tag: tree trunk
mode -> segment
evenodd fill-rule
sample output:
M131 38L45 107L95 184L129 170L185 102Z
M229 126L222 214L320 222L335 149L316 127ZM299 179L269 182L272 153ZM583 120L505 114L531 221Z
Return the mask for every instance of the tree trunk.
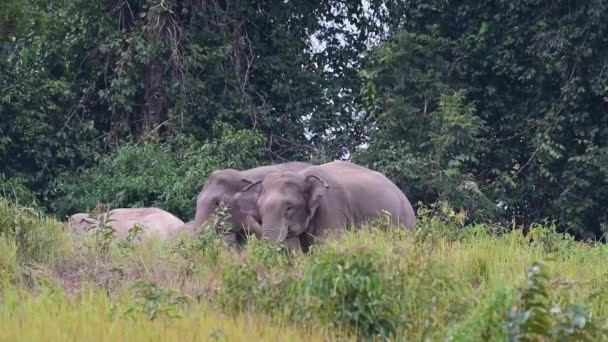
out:
M160 63L152 62L147 66L145 74L145 86L144 99L145 103L144 112L144 134L157 133L159 126L163 121L164 105L164 94L162 86L163 80L163 67Z
M167 23L164 17L163 7L159 4L150 7L146 16L146 32L144 36L147 41L150 55L150 62L145 66L144 85L143 130L142 135L158 135L160 126L165 119L165 97L163 83L165 72L163 55L164 49L168 43L168 38L164 33Z

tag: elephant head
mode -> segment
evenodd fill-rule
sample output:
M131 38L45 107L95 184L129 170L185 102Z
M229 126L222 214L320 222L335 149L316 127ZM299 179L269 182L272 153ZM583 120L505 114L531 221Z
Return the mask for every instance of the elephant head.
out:
M98 220L92 217L86 213L79 213L72 215L69 219L69 224L71 228L74 232L81 233L87 232L92 229L98 224Z
M307 175L291 172L269 173L263 181L255 182L247 186L234 196L234 200L241 212L246 215L258 215L262 224L261 231L263 240L285 242L292 250L293 239L307 230L314 215L329 188L328 184L319 175Z
M226 223L231 223L234 231L239 231L246 222L250 221L239 210L234 207L233 198L234 194L244 187L252 183L252 181L244 177L241 171L230 169L216 170L210 175L198 196L195 217L192 223L187 223L198 228L207 222L211 216L224 205L230 217L229 222L226 222L225 217L219 217L215 227L218 228Z

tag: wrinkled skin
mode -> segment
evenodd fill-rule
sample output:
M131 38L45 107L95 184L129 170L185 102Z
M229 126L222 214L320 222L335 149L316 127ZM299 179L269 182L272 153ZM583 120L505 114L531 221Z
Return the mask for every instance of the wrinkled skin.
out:
M236 203L244 215L258 215L262 223L262 238L266 240L285 242L290 250L302 248L305 250L316 241L310 237L323 238L335 233L339 234L348 225L356 228L362 225L365 221L383 216L383 211L390 213L392 224L411 229L415 229L415 213L409 201L400 189L382 174L349 162L337 161L315 166L297 172L288 172L270 173L260 182L253 183L234 196Z
M163 239L175 238L184 226L184 222L170 213L159 208L120 208L112 210L97 217L92 217L88 214L84 213L78 213L70 216L69 221L70 227L77 233L84 233L98 226L101 216L104 216L108 225L115 229L114 235L118 238L123 238L127 236L130 229L137 225L142 227L144 236L156 234Z
M243 244L245 240L245 235L254 235L261 237L261 228L259 224L259 216L254 211L249 215L243 215L241 211L234 205L233 196L242 189L252 183L263 179L265 175L272 172L289 171L299 171L311 166L311 164L300 162L289 162L286 163L264 166L242 171L231 169L226 169L214 171L208 178L197 198L196 214L194 220L186 224L186 230L194 232L207 222L211 216L220 206L222 202L226 207L227 212L230 216L230 221L228 222L232 227L228 234L224 235L224 240L229 243L234 243ZM225 223L221 218L217 225Z

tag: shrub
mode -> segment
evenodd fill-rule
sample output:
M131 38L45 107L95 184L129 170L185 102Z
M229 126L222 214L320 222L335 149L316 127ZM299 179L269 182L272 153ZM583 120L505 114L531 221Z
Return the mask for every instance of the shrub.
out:
M302 282L302 302L309 312L310 316L320 320L321 324L353 327L363 336L379 336L387 337L395 333L397 324L397 318L394 302L390 292L386 287L387 283L378 255L372 250L363 248L340 252L331 249L323 250L313 256L309 268L305 270Z
M96 166L82 172L65 174L55 179L52 185L53 201L50 205L51 210L61 218L76 212L92 210L100 202L113 208L124 207L158 206L185 220L193 218L195 210L195 199L209 173L217 169L229 167L238 168L253 167L260 158L261 136L252 131L238 131L223 125L216 125L217 136L203 144L189 136L179 135L164 143L150 142L123 145L114 152L102 158Z
M16 203L24 205L35 205L36 201L35 195L28 189L25 183L25 180L21 178L7 178L2 174L0 174L0 196L5 198L10 199Z
M5 199L0 197L0 235L5 241L12 240L17 247L17 256L20 262L29 262L33 261L38 262L53 263L58 257L63 256L70 252L72 248L69 232L66 230L64 225L44 215L38 210L13 203Z
M254 235L248 238L247 254L249 258L249 262L255 265L260 264L269 269L281 269L287 265L288 260L285 256L284 249L284 245L279 243L274 243L258 240Z
M224 271L217 299L220 306L227 312L235 315L240 312L249 312L254 310L260 294L256 270L251 264L237 264L235 265L229 265Z
M298 296L296 289L299 281L292 272L286 272L290 259L283 253L283 249L275 244L267 244L261 241L253 239L244 258L238 259L236 263L230 264L224 271L218 296L218 302L224 311L234 314L241 312L263 312L281 318L293 316Z
M561 253L565 255L568 254L574 243L574 237L566 233L558 233L556 225L552 223L546 225L536 224L537 223L530 225L529 235L532 245L540 247L545 252L551 254L556 254Z
M511 311L510 318L507 322L509 337L511 341L524 340L564 340L593 341L608 338L605 317L595 317L585 310L583 305L565 302L560 305L552 295L548 267L541 261L536 261L528 270L525 283L519 290L517 300Z
M454 327L448 337L449 340L458 341L507 341L507 336L503 321L507 319L513 299L513 291L504 287L490 293L480 300L478 304L472 309L465 319Z
M133 302L128 305L123 314L130 315L137 313L146 315L148 319L153 320L160 316L172 318L182 318L188 307L188 298L176 290L170 289L162 288L150 282L142 280L138 280L131 286L132 292Z
M189 237L186 239L180 239L177 244L173 248L173 252L179 255L185 259L192 259L194 254L200 254L204 259L207 266L215 267L223 261L222 257L224 254L227 247L226 243L221 239L215 229L208 225L203 227L199 233L194 237Z

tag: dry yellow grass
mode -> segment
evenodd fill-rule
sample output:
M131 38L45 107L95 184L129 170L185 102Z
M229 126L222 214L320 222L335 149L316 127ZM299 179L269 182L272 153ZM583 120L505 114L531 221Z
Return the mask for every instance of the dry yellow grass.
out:
M236 317L229 317L200 306L191 307L185 317L179 318L160 317L152 320L142 315L127 317L120 314L121 308L111 303L100 290L87 291L77 298L68 298L61 294L48 291L36 295L8 290L3 297L3 302L0 308L0 341L208 341L212 340L227 341L327 341L333 339L314 330L298 328L285 324L278 324L262 316L244 315Z

